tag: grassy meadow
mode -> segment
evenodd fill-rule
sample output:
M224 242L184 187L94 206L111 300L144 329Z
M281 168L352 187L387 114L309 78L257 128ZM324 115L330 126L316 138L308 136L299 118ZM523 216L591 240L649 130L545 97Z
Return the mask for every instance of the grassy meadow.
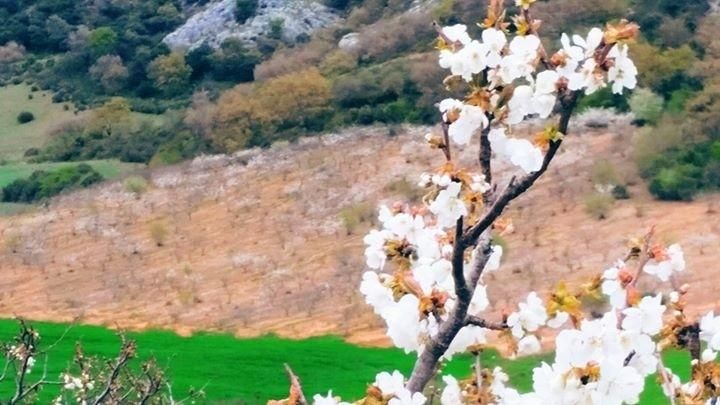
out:
M69 166L74 166L80 163L87 163L109 180L123 176L145 165L121 162L117 159L93 160L78 162L52 162L34 163L25 161L24 156L25 151L30 148L41 148L52 135L53 130L61 123L71 120L75 117L75 106L70 103L52 103L52 93L44 91L32 91L31 86L24 84L10 85L0 87L0 188L4 187L19 178L26 178L38 170L50 171ZM18 203L0 203L0 216L14 215L32 209L33 205ZM138 123L149 123L153 125L162 125L164 118L158 115L137 113L133 112L130 116ZM23 111L31 112L36 118L32 121L21 125L17 119L18 114ZM79 114L87 114L90 112L83 112Z
M31 86L24 84L0 86L0 159L8 161L16 161L22 158L24 152L31 147L41 147L47 139L52 129L60 123L74 117L74 106L69 103L52 103L52 93L41 91L31 91ZM23 111L31 112L36 118L32 121L21 125L17 120L17 115Z
M205 388L207 403L238 404L263 404L270 398L284 398L287 393L287 380L283 370L283 363L288 363L301 378L307 395L324 392L331 387L334 393L348 399L359 399L378 371L398 369L407 375L413 364L414 356L395 349L360 347L346 343L337 337L322 337L300 340L281 339L273 336L245 339L239 339L227 334L211 333L199 333L189 337L182 337L167 331L128 332L129 337L137 341L140 358L155 356L161 366L167 368L175 396L180 398L192 388ZM64 371L71 360L76 342L81 342L86 354L113 357L119 346L119 339L115 332L102 327L38 322L33 322L34 326L41 335L43 345L51 345L61 338L48 357L48 377L54 378ZM500 365L509 373L512 385L521 390L527 390L531 387L532 367L540 361L552 357L548 355L510 360L501 358L493 350L483 353L482 362L488 366ZM683 353L670 352L665 355L665 364L686 379L689 358ZM467 375L472 361L469 357L457 357L445 367L445 371L457 376ZM666 403L656 382L650 377L641 404ZM12 338L18 327L14 320L0 320L0 339L5 342ZM56 395L58 387L49 386L41 394L40 401L45 404ZM2 381L0 385L0 396L5 396L10 388L10 381ZM43 367L41 360L36 367Z

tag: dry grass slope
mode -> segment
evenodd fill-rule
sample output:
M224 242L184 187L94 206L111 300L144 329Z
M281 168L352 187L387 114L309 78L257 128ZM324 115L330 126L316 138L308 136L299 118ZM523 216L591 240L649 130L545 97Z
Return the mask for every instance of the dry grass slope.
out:
M363 271L362 236L371 225L365 207L417 194L410 186L397 186L404 174L411 185L422 170L442 163L440 155L424 148L422 140L427 128L409 128L390 138L385 129L349 129L342 134L306 139L294 145L278 145L267 151L247 151L231 156L213 156L153 172L143 193L130 192L120 181L58 198L45 210L0 220L0 316L21 315L37 319L66 320L81 318L83 322L135 328L162 327L185 333L200 329L226 330L244 336L273 332L285 336L301 337L326 333L341 334L359 343L383 343L378 322L356 290ZM692 203L656 203L647 194L628 161L631 130L617 125L610 129L570 137L549 173L530 193L518 200L509 211L517 231L504 237L509 252L501 272L487 278L495 314L510 308L513 299L533 288L544 292L560 279L581 282L622 255L624 239L656 223L660 235L684 245L691 272L687 279L699 290L717 277L720 239L719 197L710 195ZM612 162L629 182L632 199L616 202L607 220L597 221L586 214L582 200L594 189L589 177L594 161L602 159ZM695 295L694 310L718 304L717 294ZM474 161L470 150L461 157L466 164ZM354 216L353 227L348 227L347 216Z

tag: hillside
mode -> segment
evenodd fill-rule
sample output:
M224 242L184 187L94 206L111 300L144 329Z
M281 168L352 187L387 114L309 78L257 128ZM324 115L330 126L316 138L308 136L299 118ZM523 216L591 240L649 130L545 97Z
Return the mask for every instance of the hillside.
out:
M243 337L271 332L284 336L301 337L331 333L344 335L354 342L383 343L380 325L356 290L364 269L362 237L370 224L376 202L418 196L412 185L420 171L442 160L422 145L426 127L407 127L393 133L382 127L349 130L317 138L306 138L295 144L277 144L269 150L203 157L186 164L164 168L148 173L150 188L142 194L133 194L119 181L54 199L46 208L28 214L0 219L2 250L0 254L0 316L25 316L33 319L70 320L132 328L162 327L185 333L201 329L227 330ZM716 277L720 231L720 196L708 195L688 203L657 202L650 197L629 160L632 129L622 122L604 130L583 130L580 136L570 136L550 171L532 192L514 204L509 212L517 231L504 237L508 252L501 271L487 280L495 314L509 308L514 298L532 289L545 290L561 279L581 282L622 255L625 240L656 223L659 234L668 241L683 243L690 270L686 280L698 289L690 305L693 311L718 304L718 296L701 293L700 286ZM607 219L599 221L586 214L583 201L594 189L589 173L595 162L606 159L613 163L629 185L631 199L616 202ZM474 158L467 152L464 161ZM399 181L406 172L408 181Z

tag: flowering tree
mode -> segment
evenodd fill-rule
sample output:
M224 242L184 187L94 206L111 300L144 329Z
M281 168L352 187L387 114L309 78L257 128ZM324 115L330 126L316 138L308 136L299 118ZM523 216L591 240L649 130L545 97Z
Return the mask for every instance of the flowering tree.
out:
M501 216L508 204L530 189L548 168L567 134L570 118L579 98L609 85L616 94L635 87L637 70L628 55L627 43L637 35L639 27L626 21L590 30L586 37L562 34L560 51L547 53L538 35L540 21L531 18L531 4L536 0L516 0L517 15L509 22L502 0L490 1L480 40L471 39L464 24L438 28L439 64L451 72L444 84L468 90L464 100L446 99L439 103L442 133L427 135L428 145L442 152L445 161L435 172L423 174L420 182L428 191L421 208L402 204L380 207L379 221L383 226L365 236L367 267L359 290L387 326L387 334L396 346L419 356L408 379L398 372L380 372L359 404L424 404L437 395L427 383L438 375L440 363L458 353L473 352L487 344L487 332L493 330L518 355L541 351L540 334L544 329L556 329L554 362L539 364L533 371L533 391L522 394L509 386L508 376L500 369L486 370L478 363L467 379L443 375L444 389L439 394L441 404L488 403L511 404L607 404L638 403L647 375L657 374L671 403L692 404L713 403L720 394L720 368L713 360L720 347L720 318L710 313L697 322L686 318L683 298L689 288L677 286L676 274L685 270L683 252L677 244L667 247L653 242L653 230L631 242L628 255L584 285L573 288L561 282L546 299L531 291L515 311L495 321L482 316L489 303L484 275L501 269L502 247L493 243L491 232L509 225ZM692 355L692 380L684 384L662 364L661 351L670 348L688 348ZM533 142L513 136L513 128L529 117L538 117L547 124ZM580 298L604 296L609 300L606 314L592 318L585 315ZM669 283L668 291L642 297L636 284L643 275ZM502 185L493 176L493 156L517 167L518 173ZM458 148L466 148L478 144L478 170L462 166L455 157ZM282 403L295 404L307 403L293 372L291 396ZM330 393L313 397L316 404L342 403Z

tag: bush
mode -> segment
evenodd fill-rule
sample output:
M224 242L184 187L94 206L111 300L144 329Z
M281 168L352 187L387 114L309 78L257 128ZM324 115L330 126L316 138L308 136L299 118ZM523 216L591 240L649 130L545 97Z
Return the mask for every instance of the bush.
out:
M235 18L237 22L242 24L249 18L255 15L258 5L258 0L236 0Z
M591 170L591 179L594 185L611 185L615 186L623 183L614 165L609 160L602 160L595 162Z
M595 193L591 195L586 197L584 201L585 211L593 217L599 220L606 219L612 207L614 200L613 196L603 193Z
M150 235L153 240L158 247L163 246L167 238L169 232L166 225L164 221L160 220L155 220L149 224L149 229Z
M698 191L699 186L698 182L691 174L694 168L688 167L678 167L674 168L667 168L663 169L655 176L652 179L649 186L651 193L661 200L673 200L688 201L692 200L695 195Z
M268 35L269 38L278 40L282 39L283 32L284 26L284 19L280 18L276 18L270 21L270 29Z
M87 187L103 180L103 176L87 164L81 164L76 166L66 167L51 172L41 171L35 171L28 179L18 179L9 184L2 189L2 202L14 202L29 203L51 197L68 190Z
M127 178L123 183L126 190L138 196L146 191L148 187L148 183L143 177L137 176L131 176Z
M358 228L362 224L371 222L375 215L375 208L369 203L363 202L361 203L357 203L342 209L339 214L341 220L345 228L348 235L353 234Z
M18 114L17 119L18 123L23 124L33 121L35 118L33 113L27 111L23 111Z
M308 69L268 80L256 86L240 85L222 94L217 103L217 115L216 128L210 137L217 148L230 152L248 146L261 146L276 140L293 140L306 131L317 131L322 129L329 120L330 89L328 81L315 69Z
M614 186L611 193L613 197L617 200L621 200L630 199L630 195L628 191L626 186L621 185L617 185L615 186Z
M654 93L648 89L640 88L635 90L629 101L630 108L637 120L653 125L659 121L663 112L664 101L662 97Z
M656 158L665 151L682 145L684 141L684 135L679 122L671 117L665 117L662 118L657 127L649 127L640 129L637 134L633 151L635 162L641 174L646 177L650 175L649 172Z
M399 196L410 202L416 203L420 202L425 194L425 190L421 188L414 183L403 178L403 179L393 181L387 184L384 188L386 192Z
M238 82L248 82L254 80L254 68L261 58L256 51L247 49L243 43L237 39L231 38L226 40L221 44L220 48L213 53L209 57L211 64L213 76L216 80Z

